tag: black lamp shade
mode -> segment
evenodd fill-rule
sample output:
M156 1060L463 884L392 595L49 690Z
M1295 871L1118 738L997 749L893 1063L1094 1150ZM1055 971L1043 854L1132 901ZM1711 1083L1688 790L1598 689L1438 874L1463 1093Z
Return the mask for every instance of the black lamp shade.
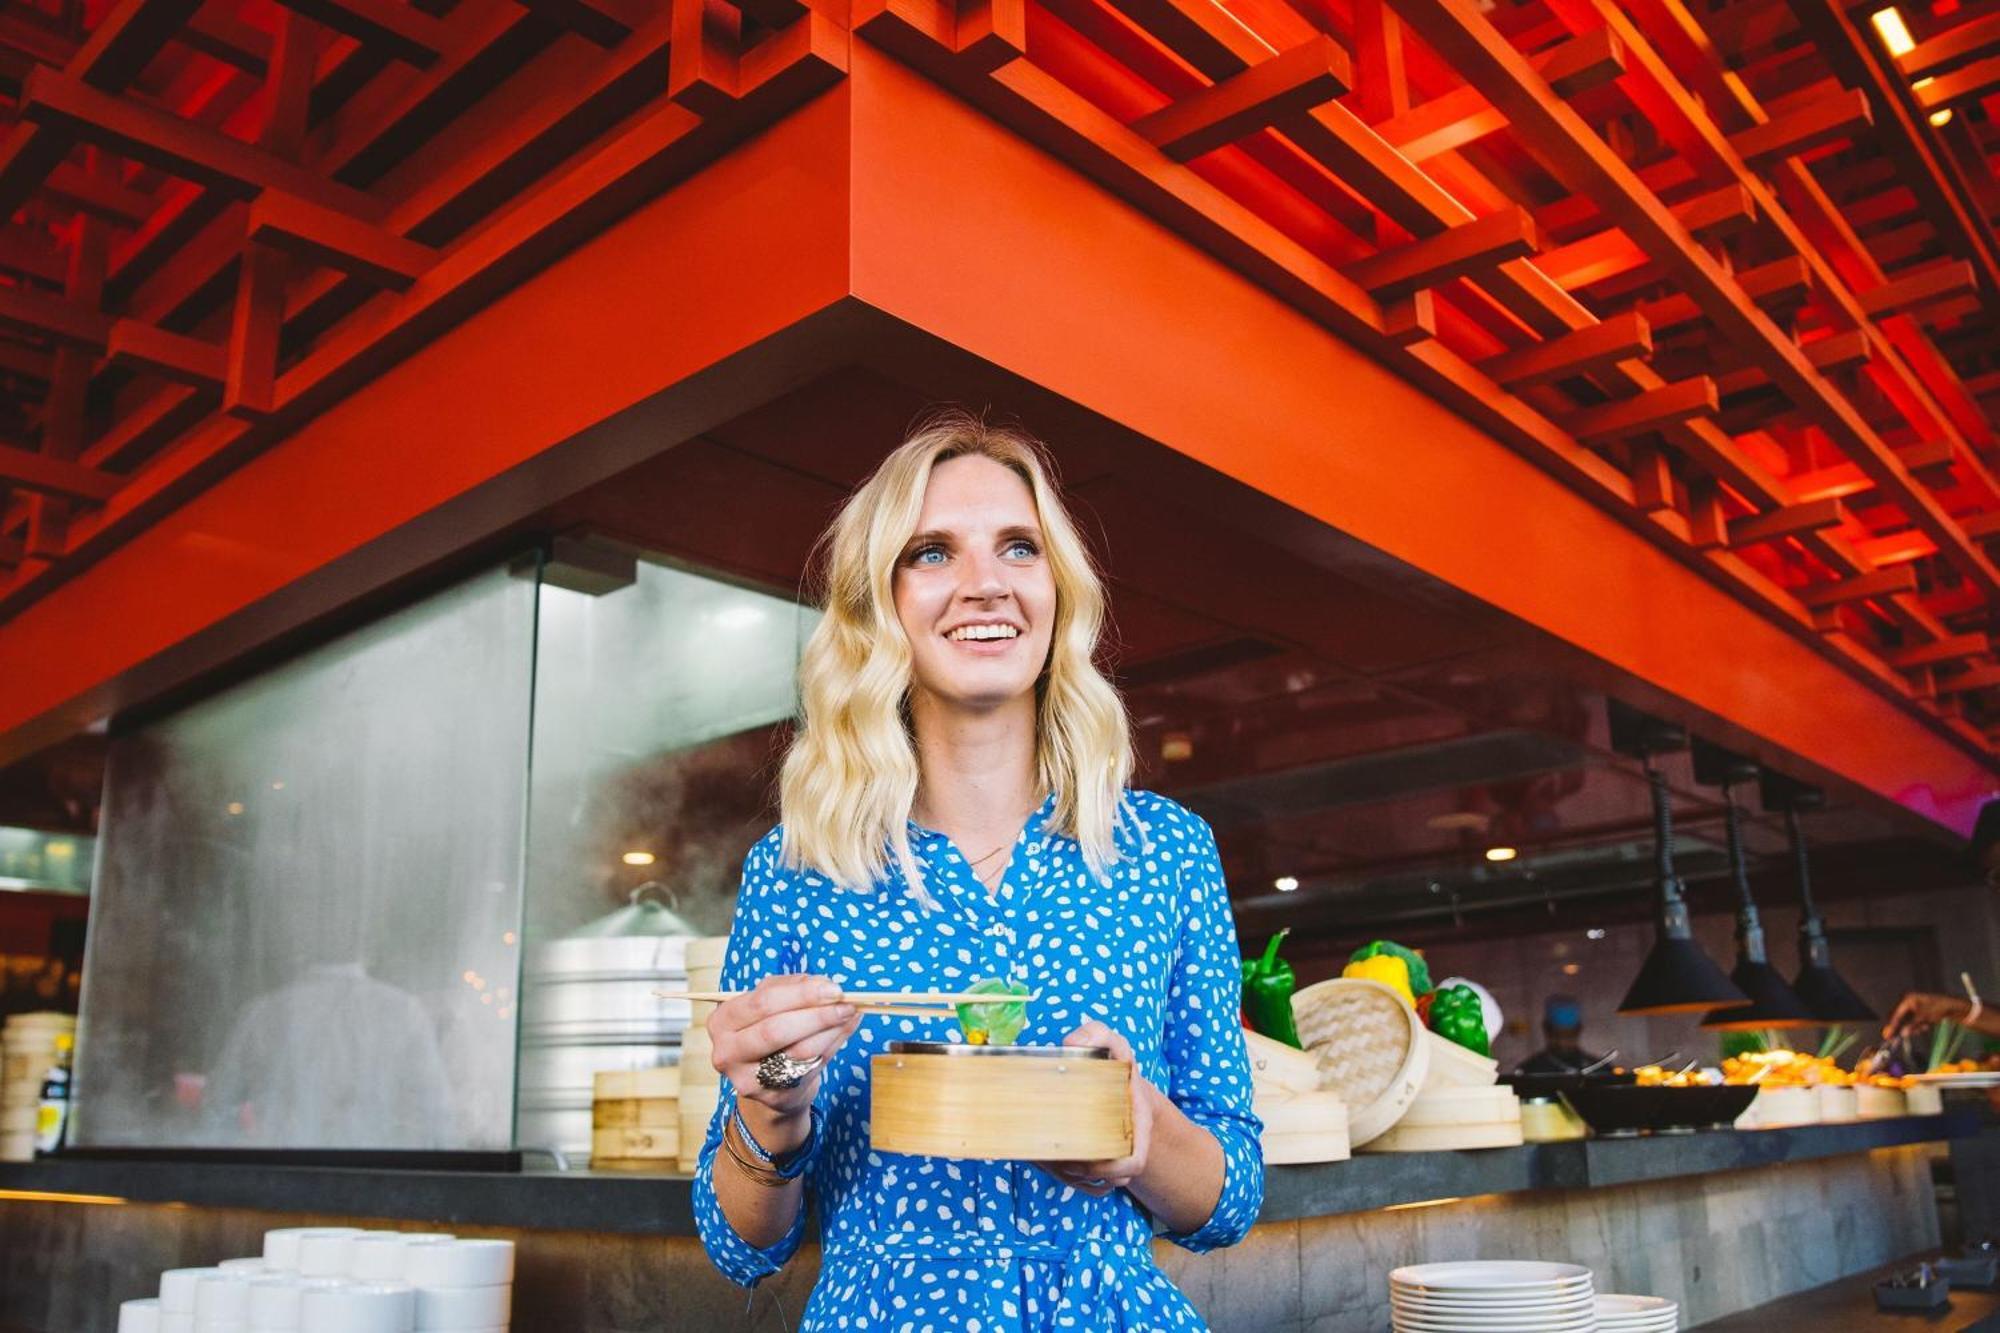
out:
M1851 1023L1873 1023L1879 1021L1879 1016L1844 980L1830 965L1817 965L1809 960L1802 968L1792 987L1820 1023L1828 1024Z
M1740 956L1729 978L1749 999L1749 1004L1721 1008L1709 1013L1700 1026L1710 1030L1753 1030L1815 1026L1821 1021L1796 992L1769 962Z
M1618 1010L1621 1014L1673 1014L1705 1011L1750 1003L1750 999L1689 936L1663 929Z

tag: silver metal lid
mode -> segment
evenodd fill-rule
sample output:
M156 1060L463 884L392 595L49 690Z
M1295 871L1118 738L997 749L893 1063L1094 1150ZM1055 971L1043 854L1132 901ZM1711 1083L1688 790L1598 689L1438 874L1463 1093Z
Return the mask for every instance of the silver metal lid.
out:
M933 1054L969 1058L1008 1056L1059 1059L1111 1059L1111 1048L1099 1046L991 1045L911 1041L890 1041L887 1048L889 1054Z

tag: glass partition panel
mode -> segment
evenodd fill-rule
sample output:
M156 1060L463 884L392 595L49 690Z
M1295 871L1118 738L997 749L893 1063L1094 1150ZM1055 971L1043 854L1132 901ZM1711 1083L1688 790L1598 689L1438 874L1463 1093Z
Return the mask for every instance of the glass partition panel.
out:
M112 741L78 1045L78 1082L72 1141L86 1147L507 1150L512 1143L522 865L536 605L536 582L495 569L313 650L281 667Z
M654 998L654 989L682 985L682 940L689 934L723 934L730 927L743 855L775 820L775 778L780 744L795 707L797 654L817 615L791 601L678 567L640 560L634 583L596 596L543 585L538 631L518 1140L523 1149L556 1150L574 1164L587 1159L592 1145L592 1079L595 1072L675 1062L688 1005Z
M632 891L651 881L664 887L679 914L702 934L728 931L742 857L775 820L775 780L782 730L795 711L797 655L818 614L789 600L664 563L641 559L635 584L596 597L544 584L539 623L526 920L530 942L565 935L627 904Z

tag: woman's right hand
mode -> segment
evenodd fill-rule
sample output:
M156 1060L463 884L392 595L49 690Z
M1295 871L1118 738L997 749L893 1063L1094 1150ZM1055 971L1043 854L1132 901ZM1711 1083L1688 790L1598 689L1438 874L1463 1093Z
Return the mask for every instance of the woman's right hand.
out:
M830 1060L859 1024L860 1016L853 1006L842 1001L840 986L827 978L809 975L766 976L753 991L718 1005L707 1020L714 1068L733 1086L740 1101L762 1105L776 1121L804 1117L818 1088L823 1064L790 1089L768 1089L759 1082L758 1065L768 1056L783 1051L797 1060Z

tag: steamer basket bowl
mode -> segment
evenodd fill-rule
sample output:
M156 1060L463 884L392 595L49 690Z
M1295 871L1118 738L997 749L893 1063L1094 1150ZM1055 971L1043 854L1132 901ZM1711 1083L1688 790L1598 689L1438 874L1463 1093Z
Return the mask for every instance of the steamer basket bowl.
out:
M872 1057L871 1146L878 1151L978 1160L1092 1161L1127 1157L1133 1148L1131 1063L1111 1059L1108 1047L976 1046L943 1043L891 1042L886 1053Z

